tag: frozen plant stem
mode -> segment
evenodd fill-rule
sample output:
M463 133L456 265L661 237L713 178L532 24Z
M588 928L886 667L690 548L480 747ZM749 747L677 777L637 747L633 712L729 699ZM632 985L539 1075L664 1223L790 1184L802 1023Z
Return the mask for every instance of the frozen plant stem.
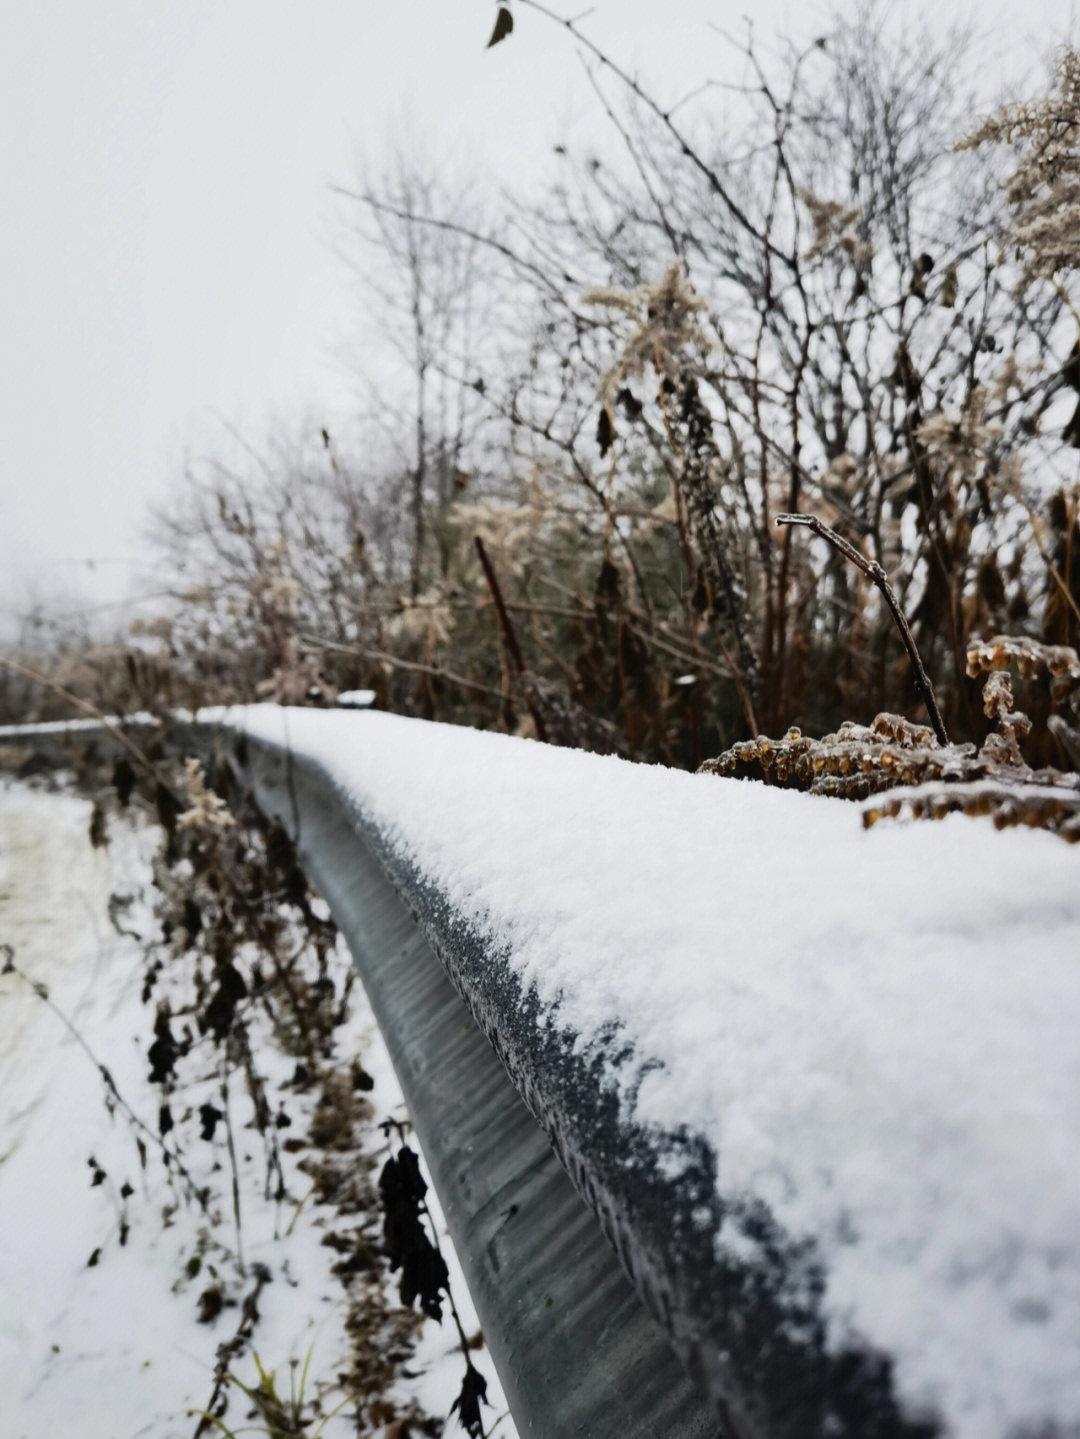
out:
M418 1211L427 1221L429 1243L441 1262L444 1278L440 1288L445 1295L458 1337L459 1345L466 1371L461 1390L451 1409L458 1408L461 1425L473 1439L486 1439L487 1432L480 1416L479 1405L481 1401L486 1403L486 1384L472 1363L470 1356L470 1346L450 1284L435 1219L425 1198L426 1184L421 1178L419 1190L413 1195ZM410 1152L407 1142L407 1122L391 1118L382 1124L389 1144L391 1134L396 1132L400 1147L399 1152ZM482 542L477 538L477 544L482 554Z
M528 667L523 656L509 612L493 567L481 537L478 533L473 539L484 575L490 589L498 620L515 672L519 678L527 673ZM538 739L544 742L547 738L547 729L542 712L536 704L527 697L527 703L533 718Z
M47 986L32 978L15 964L14 949L9 943L0 943L0 956L3 960L0 975L14 974L27 985L65 1027L98 1071L106 1091L106 1108L114 1103L124 1112L133 1131L143 1134L163 1155L166 1169L174 1166L186 1185L189 1196L195 1200L205 1214L208 1210L206 1191L198 1186L176 1150L171 1149L159 1134L152 1130L135 1112L121 1093L109 1069L96 1055L82 1034L68 1016L50 997ZM137 1139L137 1144L143 1146L143 1140Z
M42 686L70 703L87 716L97 720L145 773L157 778L158 772L154 764L147 756L129 737L119 725L116 717L105 713L96 706L84 700L50 678L5 656L0 656L0 667Z
M230 1162L232 1179L232 1195L237 1251L237 1267L242 1276L246 1273L244 1265L238 1166L230 1111L228 1082L229 1078L228 1059L223 1056L221 1074L221 1087L227 1145Z
M775 522L778 526L793 525L805 526L826 540L877 585L891 611L912 664L915 682L926 707L931 724L939 743L944 746L949 743L929 678L923 665L912 634L883 568L875 560L870 560L816 516L795 513L776 515Z

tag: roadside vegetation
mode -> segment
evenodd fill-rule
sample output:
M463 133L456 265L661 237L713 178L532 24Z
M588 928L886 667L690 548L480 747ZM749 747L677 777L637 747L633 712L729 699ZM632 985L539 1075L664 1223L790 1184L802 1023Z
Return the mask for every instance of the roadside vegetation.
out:
M121 1251L137 1238L159 1250L160 1287L132 1296L123 1320L135 1333L148 1310L175 1306L213 1334L215 1359L196 1408L173 1417L170 1433L264 1433L280 1439L351 1433L395 1439L460 1432L475 1436L511 1432L487 1396L482 1334L462 1319L408 1120L399 1108L380 1112L376 1079L365 1067L363 1007L352 963L323 901L312 892L285 832L262 818L221 767L208 773L195 758L182 763L132 748L112 764L85 754L74 779L91 803L86 843L105 850L126 826L141 844L126 843L106 907L108 920L127 946L117 957L139 967L132 1026L149 1084L120 1078L124 1057L99 1050L13 942L0 942L0 986L34 996L77 1044L73 1061L92 1085L95 1071L108 1118L130 1139L108 1155L84 1137L87 1197L71 1196L72 1220L93 1189L113 1197L116 1224L98 1230L82 1261L86 1269L123 1264ZM291 1359L267 1348L266 1309L279 1340L291 1291L300 1286ZM443 1350L426 1391L443 1412L426 1410L415 1383L434 1347ZM425 1319L446 1326L446 1344L422 1346ZM298 1226L308 1248L289 1245ZM307 1334L321 1337L317 1363Z

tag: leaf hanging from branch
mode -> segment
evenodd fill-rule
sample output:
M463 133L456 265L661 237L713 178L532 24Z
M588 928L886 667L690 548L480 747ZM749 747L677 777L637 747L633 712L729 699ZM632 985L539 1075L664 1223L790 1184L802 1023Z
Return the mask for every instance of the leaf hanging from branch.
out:
M486 48L491 48L510 35L513 29L513 17L509 8L505 5L499 5L494 28Z

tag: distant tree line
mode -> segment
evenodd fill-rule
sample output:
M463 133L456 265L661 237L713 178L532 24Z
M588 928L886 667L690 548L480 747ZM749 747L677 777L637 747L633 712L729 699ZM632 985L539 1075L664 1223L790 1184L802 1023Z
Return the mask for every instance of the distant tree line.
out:
M359 393L355 431L338 434L319 422L191 471L157 525L162 567L176 598L150 635L102 660L110 702L316 701L362 686L387 708L692 767L736 741L798 725L812 734L885 711L923 719L909 659L876 585L806 528L777 527L777 513L814 515L887 573L934 685L950 738L982 740L987 728L978 685L964 670L969 644L1007 633L1062 646L1080 643L1078 216L1080 97L1075 53L1066 50L1046 101L1007 108L978 127L954 59L963 36L898 35L872 2L808 45L768 64L748 43L738 105L710 90L669 111L568 24L585 51L610 127L610 152L558 150L559 178L539 200L495 201L420 154L406 151L341 195L350 223L340 247L364 294L368 325L354 361ZM10 674L0 699L6 718L29 700ZM1036 717L1050 702L1032 678L1019 696ZM543 9L523 0L517 29L500 43L527 44L521 17ZM1041 763L1064 758L1038 726Z

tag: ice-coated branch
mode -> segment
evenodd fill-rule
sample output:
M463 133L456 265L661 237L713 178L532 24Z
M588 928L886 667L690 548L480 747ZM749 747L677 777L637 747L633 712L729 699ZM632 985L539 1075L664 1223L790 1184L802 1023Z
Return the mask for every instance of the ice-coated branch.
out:
M826 540L877 585L891 611L912 664L915 682L926 707L933 730L940 744L947 745L948 739L929 677L926 672L910 629L882 566L874 560L869 559L816 516L797 513L776 515L775 522L778 526L793 525L805 526Z

